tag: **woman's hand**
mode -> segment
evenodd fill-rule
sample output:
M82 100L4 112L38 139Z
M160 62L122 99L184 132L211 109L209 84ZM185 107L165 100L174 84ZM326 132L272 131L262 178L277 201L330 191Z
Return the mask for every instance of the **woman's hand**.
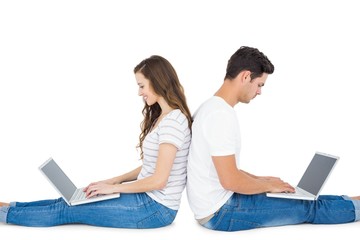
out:
M93 196L110 194L114 193L115 189L115 185L110 183L108 183L105 181L99 181L101 182L92 183L87 187L84 190L85 193L86 191L86 197L89 198L93 197Z
M108 180L104 180L96 182L91 183L86 187L82 190L85 192L88 192L89 187L100 184L104 184L113 185L116 183L113 179L106 179Z

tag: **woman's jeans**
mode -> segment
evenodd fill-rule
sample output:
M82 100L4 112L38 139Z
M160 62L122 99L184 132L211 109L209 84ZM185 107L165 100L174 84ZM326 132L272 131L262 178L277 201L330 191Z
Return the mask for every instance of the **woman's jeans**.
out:
M10 207L0 207L0 221L6 222L12 224L27 226L42 227L52 226L66 224L76 223L107 227L126 228L155 228L167 226L172 223L175 218L177 211L168 208L156 202L145 193L137 194L123 194L118 198L92 203L75 206L68 206L62 198L54 200L48 200L24 203L17 202L11 203Z
M247 230L262 227L267 227L305 223L322 224L335 224L351 222L359 220L360 214L360 201L352 200L345 196L321 196L315 201L296 200L266 197L266 194L252 195L243 195L235 193L230 198L215 214L208 222L203 225L204 227L215 230L226 231L232 231Z

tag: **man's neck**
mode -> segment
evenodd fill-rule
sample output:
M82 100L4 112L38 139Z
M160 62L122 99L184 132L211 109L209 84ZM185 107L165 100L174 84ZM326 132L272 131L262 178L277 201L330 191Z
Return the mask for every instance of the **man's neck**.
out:
M225 80L223 84L219 89L214 95L223 98L230 106L234 107L238 102L238 101L234 87L231 81L227 80Z

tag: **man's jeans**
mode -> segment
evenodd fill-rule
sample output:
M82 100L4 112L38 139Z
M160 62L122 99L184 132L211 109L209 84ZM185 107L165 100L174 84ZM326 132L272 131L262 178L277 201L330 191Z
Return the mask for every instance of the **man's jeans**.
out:
M215 230L228 231L233 231L246 230L255 228L305 223L322 224L335 224L351 222L359 220L360 214L360 201L352 200L345 196L321 196L315 201L295 200L275 198L268 198L265 194L253 195L243 195L234 193L230 198L215 214L208 222L203 225L204 227Z

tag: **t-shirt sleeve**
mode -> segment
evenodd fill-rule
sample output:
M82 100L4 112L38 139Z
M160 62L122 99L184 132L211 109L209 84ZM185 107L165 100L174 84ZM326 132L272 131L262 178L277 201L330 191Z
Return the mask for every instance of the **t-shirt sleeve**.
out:
M165 143L169 143L172 144L179 149L181 149L186 139L186 135L189 130L187 127L187 120L184 115L184 117L176 119L168 118L163 120L163 121L159 127L159 144Z
M236 117L228 111L220 111L208 116L203 126L203 129L206 141L207 141L211 156L226 156L236 154L236 130L235 132L237 122Z

